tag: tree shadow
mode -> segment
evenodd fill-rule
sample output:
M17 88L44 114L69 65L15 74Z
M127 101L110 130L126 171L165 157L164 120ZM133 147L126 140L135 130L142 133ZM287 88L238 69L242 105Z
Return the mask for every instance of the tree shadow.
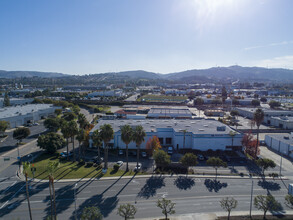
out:
M156 195L156 191L160 188L164 187L165 186L164 177L160 176L159 177L155 176L153 176L146 180L146 182L144 186L143 186L138 194L139 197L142 197L147 199Z
M259 180L261 181L258 181L258 186L260 186L264 189L268 190L269 191L277 191L281 189L280 184L275 182L263 180L264 181Z
M185 190L190 189L195 185L195 181L191 178L189 178L184 176L180 176L175 180L174 181L174 186L175 184L177 188L181 190Z
M211 191L217 192L223 188L226 188L228 186L227 183L222 183L219 181L215 179L205 179L205 182L204 183L207 188L209 192L213 192Z
M231 173L236 174L238 174L240 172L236 169L235 169L234 165L233 167L229 167Z

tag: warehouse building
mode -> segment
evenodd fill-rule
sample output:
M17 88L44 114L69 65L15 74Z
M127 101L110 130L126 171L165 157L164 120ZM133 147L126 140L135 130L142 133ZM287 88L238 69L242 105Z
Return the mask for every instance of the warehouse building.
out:
M198 120L194 119L188 120L171 119L167 120L157 119L151 120L150 118L145 120L99 120L98 124L91 130L90 135L101 126L105 124L109 124L113 127L114 133L114 139L110 140L109 147L125 149L126 146L121 139L121 132L120 128L124 125L129 125L134 128L139 125L143 126L146 133L145 141L141 144L140 148L145 150L147 141L154 136L158 137L163 147L172 147L176 150L183 149L189 149L206 151L207 150L242 150L241 142L243 135L235 131L228 126L215 120L208 120L204 119ZM131 142L129 145L129 149L136 149L135 143ZM90 147L94 147L92 141L90 138ZM231 135L232 131L235 135Z
M190 119L192 118L192 114L188 108L151 108L147 115L147 118L167 119Z
M282 155L286 155L292 158L293 158L293 153L292 155L293 149L293 137L292 133L290 134L273 134L265 135L265 142L268 147L278 152Z
M28 105L18 106L1 108L0 111L0 120L9 122L10 124L10 128L14 128L18 126L22 126L32 122L37 121L45 117L47 117L54 114L56 108L60 108L62 107L57 107L50 104L30 104Z
M264 114L264 123L271 125L271 117L273 117L293 116L293 111L279 110L270 109L264 108L260 108L263 110ZM239 114L240 115L247 118L252 119L253 119L255 111L258 109L256 108L234 108Z
M279 128L284 129L292 130L293 128L293 117L288 116L285 116L281 117L271 117L270 122L271 125Z
M28 99L20 98L10 98L10 105L12 106L19 105L23 105L32 103L35 100L32 98L26 98ZM0 98L0 107L4 107L4 98Z

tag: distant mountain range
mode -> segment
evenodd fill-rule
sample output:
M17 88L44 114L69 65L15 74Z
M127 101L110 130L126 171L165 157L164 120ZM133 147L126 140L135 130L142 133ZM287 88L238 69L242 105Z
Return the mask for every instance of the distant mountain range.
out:
M207 69L196 69L173 73L165 74L144 71L142 70L131 71L127 71L111 73L100 73L81 76L74 76L66 74L49 72L25 71L8 71L0 70L0 78L9 78L32 77L50 78L71 77L80 79L84 78L85 79L90 80L94 78L100 82L112 80L142 79L155 80L167 80L183 82L191 82L189 83L199 82L203 81L208 82L227 80L231 81L236 80L240 80L251 81L255 80L293 82L293 70L277 68L272 68L272 69L257 67L251 67L231 66L229 67L215 67Z
M29 77L33 77L50 78L54 78L68 76L68 75L60 73L51 72L47 72L29 71L10 71L0 70L0 78L14 78Z

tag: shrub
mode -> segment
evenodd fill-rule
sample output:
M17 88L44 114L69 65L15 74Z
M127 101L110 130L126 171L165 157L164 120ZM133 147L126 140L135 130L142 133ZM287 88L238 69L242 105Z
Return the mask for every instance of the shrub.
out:
M113 169L116 171L118 171L120 167L118 164L114 164Z
M93 162L87 162L86 167L92 167L93 166Z

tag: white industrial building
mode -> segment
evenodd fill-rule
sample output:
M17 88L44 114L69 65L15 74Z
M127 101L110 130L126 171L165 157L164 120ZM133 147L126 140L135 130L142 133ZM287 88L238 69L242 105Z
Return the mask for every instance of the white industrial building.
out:
M53 106L52 104L31 104L27 105L1 108L0 111L0 120L2 121L6 121L10 123L10 128L14 128L18 126L22 126L35 121L39 120L44 117L48 117L49 115L53 115L55 111L55 109L60 108L60 107Z
M271 125L271 117L279 116L283 117L284 116L293 116L293 111L281 110L277 110L264 108L260 108L263 110L264 114L264 123ZM252 119L253 119L255 111L258 109L256 108L239 108L235 107L237 108L233 108L238 111L239 115L240 115L247 118Z
M115 97L121 97L125 95L125 94L122 89L118 89L116 90L106 90L93 92L89 94L88 93L88 97Z
M113 127L114 133L114 139L110 140L109 147L125 149L126 146L121 139L121 133L120 128L124 125L129 125L134 128L139 125L143 127L146 133L145 141L140 146L141 149L146 149L146 144L148 140L154 136L158 137L163 147L172 147L177 150L182 149L189 149L206 151L210 149L213 150L234 150L242 150L241 143L243 135L235 131L228 126L215 120L207 120L203 119L199 120L192 119L188 120L168 119L170 120L153 119L155 120L148 119L144 120L99 120L98 124L91 130L90 135L92 135L95 130L100 129L101 126L105 124L109 124ZM136 149L136 144L132 141L129 145L129 149ZM94 147L92 141L90 138L90 147ZM232 131L236 135L230 135Z
M287 116L284 116L280 117L271 117L270 121L270 125L283 129L285 129L292 130L293 128L293 117Z
M293 153L292 155L293 147L293 137L292 133L290 134L273 134L265 135L265 142L268 147L280 153L280 154L290 156L292 159L293 157Z
M10 100L10 105L12 106L19 105L23 105L32 103L35 100L32 98L26 98L28 99L20 98L12 98L8 99ZM3 107L4 102L4 98L0 98L0 107Z
M190 119L192 118L192 114L190 110L187 108L151 108L147 115L148 118L167 118L184 119Z

